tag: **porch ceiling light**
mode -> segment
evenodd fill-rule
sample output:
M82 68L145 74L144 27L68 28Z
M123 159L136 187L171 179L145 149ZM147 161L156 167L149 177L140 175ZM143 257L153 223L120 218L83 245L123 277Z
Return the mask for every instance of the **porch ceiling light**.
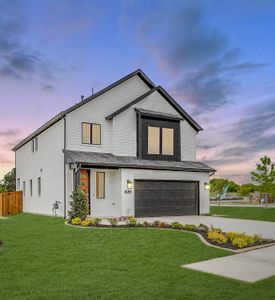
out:
M204 182L204 188L205 190L209 190L210 188L210 184L208 182Z
M133 185L131 180L127 180L127 189L132 189L132 187Z

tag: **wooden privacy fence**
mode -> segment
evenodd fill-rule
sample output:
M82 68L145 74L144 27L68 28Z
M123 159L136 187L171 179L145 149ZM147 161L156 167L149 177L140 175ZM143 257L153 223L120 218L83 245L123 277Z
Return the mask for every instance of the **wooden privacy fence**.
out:
M16 192L8 192L0 193L0 216L5 216L11 214L17 214L22 212L23 210L23 195L22 191L18 191Z

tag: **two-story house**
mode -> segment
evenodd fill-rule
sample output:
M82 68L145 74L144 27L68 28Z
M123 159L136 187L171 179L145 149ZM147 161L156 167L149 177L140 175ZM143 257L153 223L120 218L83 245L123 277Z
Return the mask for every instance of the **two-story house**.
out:
M23 206L25 212L53 214L53 203L60 201L58 215L66 217L69 209L70 194L78 186L86 193L91 216L122 216L133 215L137 217L150 216L204 214L209 212L209 176L216 170L196 160L196 136L202 129L161 86L156 86L141 70L137 70L86 99L62 112L50 120L14 147L16 158L16 170L17 190L23 190L24 197Z

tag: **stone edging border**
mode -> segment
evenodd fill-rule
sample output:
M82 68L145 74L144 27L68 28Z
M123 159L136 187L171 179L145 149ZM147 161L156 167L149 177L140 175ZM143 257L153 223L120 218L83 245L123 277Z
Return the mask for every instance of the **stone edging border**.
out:
M200 234L194 231L180 230L170 228L166 228L148 227L147 229L151 229L166 230L176 231L194 234L196 234L199 238L205 245L210 246L215 248L229 251L233 253L238 254L250 251L268 247L273 246L275 245L275 242L249 247L242 249L235 250L233 249L222 247L217 246L210 243ZM92 229L90 228L97 229L117 229L136 228L134 227L121 227L124 225L117 225L116 227L108 226L104 227L86 226L78 226L70 224L69 224L66 220L65 225L76 228L87 229ZM141 228L143 227L135 227L137 228ZM144 229L146 229L147 228L143 228Z

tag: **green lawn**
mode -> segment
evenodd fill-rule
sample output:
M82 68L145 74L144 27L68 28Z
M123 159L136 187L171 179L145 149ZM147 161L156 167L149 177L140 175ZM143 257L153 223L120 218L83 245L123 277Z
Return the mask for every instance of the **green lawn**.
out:
M225 207L211 206L210 211L211 215L221 215L232 218L247 219L263 221L268 221L275 222L275 208L247 207Z
M183 264L229 255L229 252L204 245L195 234L176 231L167 231L155 229L88 229L74 228L64 225L64 220L57 218L45 217L34 215L22 214L6 219L0 219L0 237L4 242L4 247L0 254L0 299L125 299L243 299L275 299L275 276L266 280L253 284L246 283L181 268Z

